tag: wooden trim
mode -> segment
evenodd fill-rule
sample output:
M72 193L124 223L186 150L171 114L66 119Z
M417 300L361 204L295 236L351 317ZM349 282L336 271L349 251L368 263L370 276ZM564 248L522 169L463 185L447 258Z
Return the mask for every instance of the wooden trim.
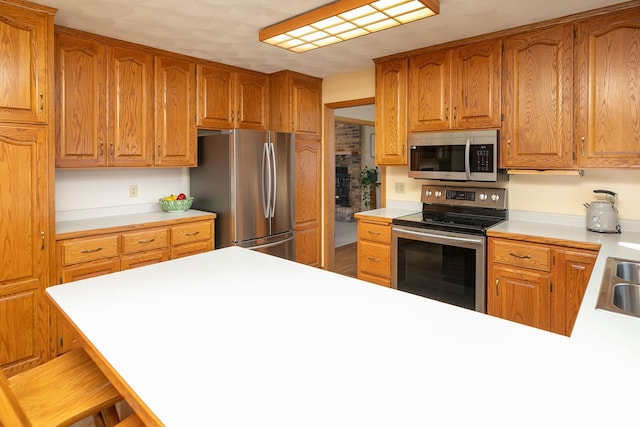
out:
M601 245L596 243L567 240L561 240L551 237L544 237L540 236L515 233L487 230L487 237L497 237L507 239L516 240L524 242L545 244L548 245L559 246L568 248L589 250L596 251L600 250Z
M335 121L338 122L348 123L352 124L356 124L366 126L375 126L375 121L371 121L345 117L335 116Z
M58 10L57 8L47 6L25 0L0 0L0 3L16 6L22 7L22 8L40 12L45 13L52 15L56 14Z
M617 12L628 10L639 6L638 0L634 0L626 2L582 12L561 17L515 27L481 35L411 50L373 59L374 63L383 62L394 59L399 59L443 49L447 49L456 47L510 36L534 30L541 29L556 25L576 22L585 19Z
M324 104L324 131L323 135L324 163L324 198L323 202L324 208L324 222L323 226L324 232L324 257L323 268L328 270L333 271L335 263L334 256L335 200L333 196L335 187L335 123L336 119L334 109L343 108L375 104L375 97L370 97ZM384 180L382 180L381 189L382 207L385 204L384 197L386 193ZM382 172L383 179L385 175L385 168L381 166Z

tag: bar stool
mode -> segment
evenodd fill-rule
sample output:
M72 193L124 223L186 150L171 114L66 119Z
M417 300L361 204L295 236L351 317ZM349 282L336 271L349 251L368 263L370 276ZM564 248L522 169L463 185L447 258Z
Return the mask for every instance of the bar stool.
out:
M96 425L111 427L120 421L114 405L123 398L81 347L77 348L52 360L9 378L0 373L0 425L7 426L44 427L67 426L93 414Z

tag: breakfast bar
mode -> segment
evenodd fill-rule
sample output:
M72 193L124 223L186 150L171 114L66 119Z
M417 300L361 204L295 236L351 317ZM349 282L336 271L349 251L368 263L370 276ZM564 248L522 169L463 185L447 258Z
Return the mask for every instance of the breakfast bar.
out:
M75 329L87 351L147 425L288 426L454 426L627 425L636 418L637 396L628 391L640 382L640 319L594 310L604 256L611 254L640 258L639 250L612 243L603 246L572 337L561 336L508 321L238 247L227 248L144 267L47 288L51 306Z

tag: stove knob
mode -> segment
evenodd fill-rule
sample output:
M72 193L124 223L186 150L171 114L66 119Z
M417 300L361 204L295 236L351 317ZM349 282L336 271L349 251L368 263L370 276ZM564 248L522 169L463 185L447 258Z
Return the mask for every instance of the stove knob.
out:
M486 193L482 193L479 195L479 199L482 201L486 201L488 198L487 194Z
M497 202L500 198L501 197L497 194L492 194L491 196L491 200L495 202Z
M438 190L436 190L435 193L435 197L438 198L442 196L442 192Z
M426 189L425 194L427 197L431 197L433 193L432 192L431 190L427 190Z

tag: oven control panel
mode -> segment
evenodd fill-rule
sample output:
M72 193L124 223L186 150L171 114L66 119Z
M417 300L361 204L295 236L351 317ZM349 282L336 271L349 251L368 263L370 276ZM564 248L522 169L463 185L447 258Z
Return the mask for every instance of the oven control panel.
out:
M431 185L423 185L422 188L421 202L429 204L438 204L456 206L465 206L482 207L502 210L506 210L506 189L500 188L492 188L458 187Z

